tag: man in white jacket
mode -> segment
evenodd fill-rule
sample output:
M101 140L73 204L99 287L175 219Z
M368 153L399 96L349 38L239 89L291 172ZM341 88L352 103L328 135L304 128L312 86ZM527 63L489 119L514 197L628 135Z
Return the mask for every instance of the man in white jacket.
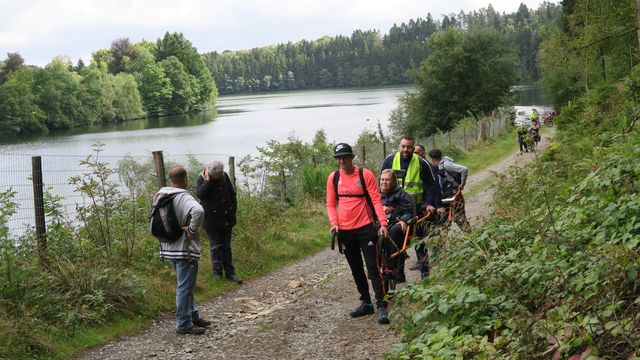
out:
M176 303L176 333L181 334L203 334L211 322L201 318L195 306L194 299L194 294L201 248L199 236L199 229L202 223L204 211L201 205L186 191L189 180L185 168L179 164L169 171L171 186L161 188L153 199L153 207L157 204L160 197L175 194L172 200L176 219L180 222L184 233L176 240L172 242L159 241L161 245L160 256L164 259L171 261L177 276Z

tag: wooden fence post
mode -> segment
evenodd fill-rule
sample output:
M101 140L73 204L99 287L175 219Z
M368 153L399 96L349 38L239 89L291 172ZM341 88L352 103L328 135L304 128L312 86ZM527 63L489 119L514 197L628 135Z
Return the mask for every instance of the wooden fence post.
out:
M314 168L318 167L317 166L317 163L315 154L312 154L311 158L312 162L313 169Z
M362 148L362 166L365 166L366 160L366 148L364 144L363 144L361 148Z
M386 143L386 142L387 141L383 142L383 159L386 159L387 154Z
M235 158L234 156L230 156L228 160L228 167L229 169L228 174L230 178L232 184L234 188L235 189L236 189L236 185L235 166Z
M155 151L152 152L154 160L156 171L157 185L159 189L166 186L166 178L164 162L163 157L163 151Z
M279 172L280 184L280 202L284 204L286 201L286 185L284 168L281 168Z
M451 131L448 132L448 136L449 146L453 145L452 144L452 142Z
M432 149L436 149L437 148L436 143L436 139L435 134L432 134Z
M41 158L40 156L34 156L32 159L32 178L33 186L35 221L35 228L37 239L37 244L38 258L41 266L46 267L47 265L46 252L46 229L44 203L42 169Z
M463 125L462 131L463 129L463 137L464 149L465 151L467 150L467 146L466 129L466 123L464 127Z

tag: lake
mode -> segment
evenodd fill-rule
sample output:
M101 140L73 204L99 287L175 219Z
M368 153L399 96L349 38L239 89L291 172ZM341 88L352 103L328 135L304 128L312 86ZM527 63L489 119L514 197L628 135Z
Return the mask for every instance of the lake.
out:
M191 115L172 116L155 119L129 121L121 124L67 131L63 134L56 134L25 140L17 143L0 145L0 154L71 155L88 155L96 142L105 143L103 154L117 156L125 155L144 156L155 150L162 150L169 154L217 154L240 157L246 154L255 152L255 147L264 145L268 139L286 140L288 136L294 135L304 140L311 140L318 129L325 129L329 141L344 142L354 142L364 128L375 130L379 119L385 130L390 111L397 106L399 96L410 90L411 86L377 88L317 90L251 95L241 95L220 97L216 104L217 111Z

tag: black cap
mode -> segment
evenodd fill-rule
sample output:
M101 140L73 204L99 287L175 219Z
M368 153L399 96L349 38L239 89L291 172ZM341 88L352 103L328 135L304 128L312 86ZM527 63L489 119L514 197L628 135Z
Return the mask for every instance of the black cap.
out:
M338 143L334 148L334 158L337 157L347 155L353 155L353 153L352 149L350 145L346 143Z

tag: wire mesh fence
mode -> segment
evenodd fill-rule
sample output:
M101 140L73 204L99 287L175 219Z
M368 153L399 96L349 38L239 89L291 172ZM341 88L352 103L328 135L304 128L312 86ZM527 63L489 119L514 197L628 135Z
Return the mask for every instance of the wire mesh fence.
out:
M0 154L0 192L13 192L12 201L18 205L16 211L8 219L6 224L10 237L18 237L34 228L36 224L36 204L44 204L45 208L50 205L51 199L57 198L58 211L63 213L67 221L75 223L78 207L86 206L92 200L79 189L89 181L101 181L101 169L109 169L107 181L115 185L117 191L123 194L136 193L156 180L156 172L152 155L132 156L103 156L98 153L88 155L45 155L23 154ZM202 165L217 161L223 162L226 171L232 157L222 154L164 154L165 162L167 169L176 164L186 165L194 187L196 183L197 175L203 170ZM33 162L35 157L40 157L42 186L42 196L36 190L41 184L34 184L34 170Z

